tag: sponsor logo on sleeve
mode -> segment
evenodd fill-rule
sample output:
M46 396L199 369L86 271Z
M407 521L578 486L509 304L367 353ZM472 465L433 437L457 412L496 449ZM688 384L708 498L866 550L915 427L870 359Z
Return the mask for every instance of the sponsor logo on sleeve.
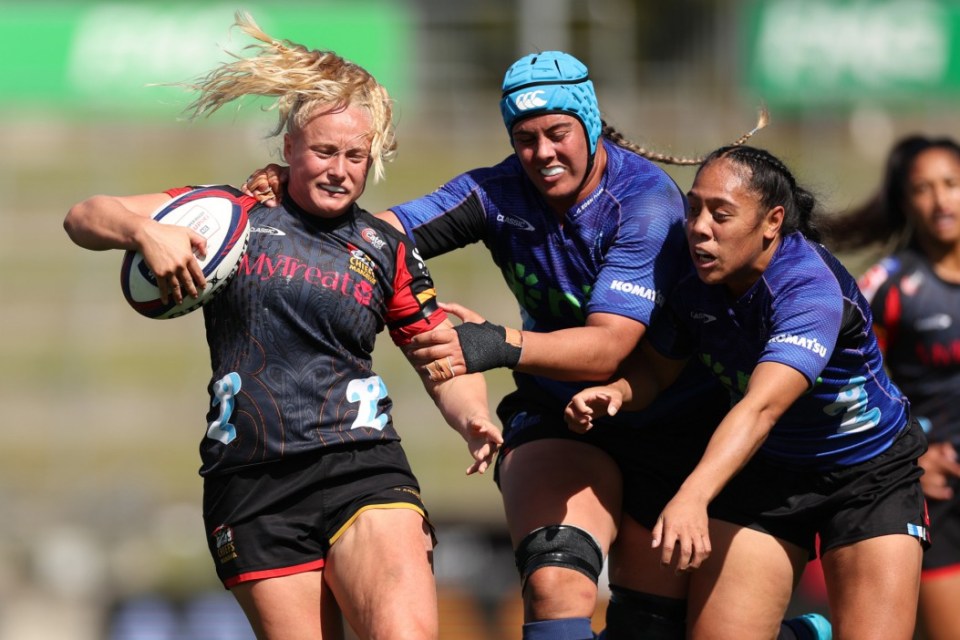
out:
M610 289L649 300L658 306L662 306L664 302L664 298L661 293L653 289L637 284L620 280L613 280L610 285Z
M782 343L795 345L814 352L822 358L826 358L827 354L827 350L825 346L821 345L816 338L810 338L789 334L780 334L770 338L768 343Z

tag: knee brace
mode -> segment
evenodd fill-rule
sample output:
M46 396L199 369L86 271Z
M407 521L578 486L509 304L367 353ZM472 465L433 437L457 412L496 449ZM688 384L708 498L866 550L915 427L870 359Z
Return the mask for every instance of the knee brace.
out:
M684 640L686 632L686 600L655 595L610 585L611 594L606 613L606 630L601 637L611 640Z
M526 584L528 576L541 567L556 566L575 570L587 576L596 584L602 569L604 560L601 548L589 533L577 527L568 525L549 525L532 531L520 543L515 553L516 566L520 574L522 584Z

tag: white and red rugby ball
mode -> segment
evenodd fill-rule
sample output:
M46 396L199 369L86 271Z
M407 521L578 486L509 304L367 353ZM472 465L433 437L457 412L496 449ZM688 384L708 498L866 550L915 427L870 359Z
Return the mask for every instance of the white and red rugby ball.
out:
M206 287L198 292L198 298L186 296L180 304L175 304L172 298L166 303L162 303L155 276L147 266L140 251L125 251L121 269L121 285L124 297L131 307L143 316L156 319L168 319L188 314L210 301L223 287L237 270L241 258L246 250L250 232L250 226L247 211L255 201L237 190L227 186L200 187L177 196L152 214L153 219L162 223L189 227L207 239L206 258L197 258L207 282Z

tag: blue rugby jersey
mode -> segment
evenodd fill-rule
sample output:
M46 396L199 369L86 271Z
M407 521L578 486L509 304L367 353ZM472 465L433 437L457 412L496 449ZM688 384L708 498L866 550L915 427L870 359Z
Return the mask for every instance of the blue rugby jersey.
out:
M682 275L686 252L683 225L686 203L682 191L660 167L636 154L604 140L608 161L598 188L566 214L562 225L524 172L515 154L493 167L472 170L452 179L433 193L391 208L426 259L482 240L519 303L523 329L540 332L583 326L589 313L614 313L649 325L661 312L666 294ZM564 382L515 372L515 377L532 379L542 388L564 403L586 384ZM679 385L670 395L681 393Z
M657 323L648 334L655 349L670 357L698 356L731 392L733 402L741 398L756 364L769 361L785 364L803 373L812 387L785 412L761 447L759 454L791 467L825 469L851 465L868 460L887 449L905 425L909 409L907 399L885 374L881 354L872 329L872 314L854 279L828 250L795 232L785 237L761 278L740 299L734 299L723 285L706 285L692 269L669 297L672 322Z
M212 368L207 434L201 442L202 475L214 474L326 447L368 441L399 440L391 419L392 403L383 380L371 369L375 337L386 327L395 343L405 345L413 335L436 328L447 316L436 304L436 294L428 270L408 238L357 205L337 219L325 219L306 213L287 197L278 208L254 206L250 212L250 243L233 279L203 310ZM167 192L174 197L186 189L173 189Z
M960 404L957 397L960 386L960 284L944 281L933 271L928 260L916 250L907 249L885 259L868 269L859 282L862 291L871 304L875 330L888 368L893 379L909 398L914 413L929 431L930 441L956 441L960 436Z

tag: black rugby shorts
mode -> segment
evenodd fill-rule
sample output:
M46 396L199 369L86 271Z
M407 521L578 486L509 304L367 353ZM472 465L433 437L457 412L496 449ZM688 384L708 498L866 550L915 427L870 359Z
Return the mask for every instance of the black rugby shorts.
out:
M498 457L495 478L499 486L499 462L512 450L528 442L549 438L571 439L598 447L614 459L623 477L623 512L648 529L652 529L663 508L699 461L711 435L729 408L729 394L718 384L708 384L695 391L695 399L669 406L656 412L620 412L616 422L597 425L584 435L569 430L563 416L566 403L549 397L541 388L522 387L505 397L496 411L504 427L504 445Z
M227 588L246 581L293 574L322 568L327 551L363 511L372 508L402 508L416 510L429 523L418 485L399 442L376 442L339 447L312 454L301 454L282 461L256 465L225 474L204 478L203 512L208 545L219 577Z
M903 534L918 538L925 547L929 546L930 538L926 504L919 482L922 471L916 460L926 449L926 439L919 425L913 419L887 450L866 462L830 471L799 471L756 456L727 485L708 508L710 517L764 532L807 550L812 559L816 554L816 536L820 538L820 554L833 548L884 535Z

